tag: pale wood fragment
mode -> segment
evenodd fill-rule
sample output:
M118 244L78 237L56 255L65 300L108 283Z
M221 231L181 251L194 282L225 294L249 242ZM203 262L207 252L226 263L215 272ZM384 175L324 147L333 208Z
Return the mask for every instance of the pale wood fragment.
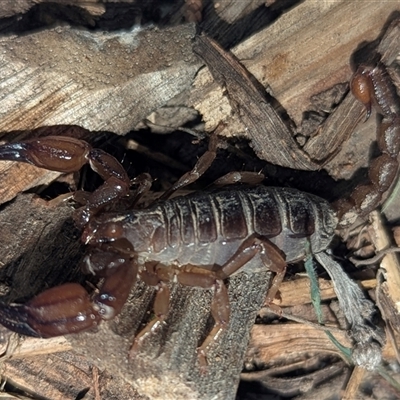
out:
M319 330L307 325L291 323L273 324L267 325L255 324L252 329L250 342L246 357L248 361L250 360L257 365L262 365L266 368L313 354L333 354L341 356L340 352L330 340L323 330ZM334 337L345 347L351 347L351 343L347 336L345 331L339 333L335 331ZM386 344L383 350L383 356L385 360L395 360L395 353L391 344Z
M93 32L62 26L13 38L7 37L0 38L0 47L3 61L0 67L0 76L4 77L0 84L2 93L0 117L0 131L31 129L44 125L67 124L79 125L92 131L105 130L123 134L134 128L141 120L153 110L162 106L172 98L189 87L200 63L192 56L190 40L194 33L194 25L182 25L161 30L155 27L143 28L134 28L130 31L114 33Z
M0 10L0 18L10 17L16 14L22 14L26 12L31 8L39 4L49 2L46 0L2 0L2 6ZM61 5L80 7L86 10L91 14L97 16L101 15L105 12L105 8L103 3L98 0L56 0L51 3L57 3Z
M308 278L302 278L294 280L289 280L282 283L279 288L279 298L274 299L274 304L285 307L311 303L310 288L310 282ZM321 296L321 300L328 300L336 298L336 294L333 287L332 281L319 278L318 282ZM376 288L376 279L372 279L366 280L360 282L361 287L365 290L368 290Z
M265 4L265 0L257 0L249 2L233 0L220 0L216 2L215 1L213 6L216 13L222 20L230 24L231 24L255 10L264 4Z
M355 367L352 372L350 379L346 386L345 391L342 398L344 400L353 400L357 398L357 395L358 389L361 383L367 372L366 370L360 367Z
M400 321L400 267L398 255L394 253L390 254L386 254L382 259L379 266L382 268L382 278L383 282L380 282L379 289L383 293L378 293L378 297L384 295L388 297L393 306L393 311L397 316ZM382 220L382 217L378 211L373 211L370 215L370 219L372 226L372 234L371 239L378 253L392 246L392 242L387 232ZM389 312L389 310L381 310L385 313ZM392 315L390 319L391 319L395 316Z

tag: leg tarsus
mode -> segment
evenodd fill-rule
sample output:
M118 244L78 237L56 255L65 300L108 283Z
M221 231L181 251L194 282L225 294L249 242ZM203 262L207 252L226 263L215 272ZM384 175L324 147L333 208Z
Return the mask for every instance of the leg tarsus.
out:
M265 178L264 174L248 171L234 171L226 174L214 181L211 186L219 186L217 187L236 184L241 183L252 185L262 184L261 183Z
M200 157L195 165L192 170L183 175L175 184L162 195L159 200L165 200L169 198L174 192L192 183L199 179L199 177L203 175L211 165L215 159L218 146L218 139L216 135L211 135L209 141L209 147L207 151Z

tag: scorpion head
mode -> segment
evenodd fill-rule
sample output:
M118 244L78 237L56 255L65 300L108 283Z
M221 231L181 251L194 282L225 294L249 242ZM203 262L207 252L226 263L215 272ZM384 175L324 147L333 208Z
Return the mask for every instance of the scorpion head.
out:
M123 222L120 217L113 215L105 214L92 219L91 219L85 227L82 234L81 239L83 243L87 245L98 246L107 243L111 244L124 238L124 231Z

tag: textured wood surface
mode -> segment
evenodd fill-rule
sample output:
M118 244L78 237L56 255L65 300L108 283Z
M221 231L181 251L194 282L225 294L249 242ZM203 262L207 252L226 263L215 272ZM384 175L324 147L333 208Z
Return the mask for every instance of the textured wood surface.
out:
M160 107L194 107L200 114L209 132L221 121L226 122L225 135L246 137L246 129L232 110L224 91L213 79L201 61L193 55L191 41L195 33L195 25L151 26L120 31L89 30L64 23L22 33L11 31L0 36L0 130L5 141L32 135L32 129L45 125L74 124L89 130L73 133L96 137L104 130L123 135L140 125L141 121ZM41 343L41 355L37 355L37 350L13 356L5 355L3 375L18 387L43 398L75 399L79 394L85 399L183 398L216 399L235 398L250 330L267 288L268 275L262 276L239 275L229 281L229 293L232 304L232 319L229 329L211 352L209 375L200 375L195 350L210 328L210 293L192 289L173 287L172 311L166 324L144 347L137 360L128 363L126 355L133 336L148 317L154 292L140 283L136 285L122 314L116 321L101 326L96 334L91 332L65 338L67 342ZM273 13L259 2L232 1L204 2L203 25L205 32L227 44L231 37L244 38L233 50L237 57L282 105L298 129L306 110L313 107L311 97L339 83L347 82L351 76L350 59L361 43L378 38L392 13L399 8L398 2L318 2L307 0L281 10L282 15L271 24L266 22ZM56 209L49 208L29 195L24 195L2 208L0 231L3 292L8 292L9 301L24 300L47 287L77 279L86 284L86 277L81 276L76 268L83 253L78 244L79 233L67 222L71 211L67 206ZM305 329L300 341L297 327L283 331L278 322L261 342L267 344L270 352L261 354L255 361L261 364L273 353L280 362L293 350L293 359L310 351L335 353L321 337ZM369 146L375 135L374 119L360 126L327 168L336 177L348 177L369 161ZM0 162L0 203L11 200L20 192L52 180L58 175L20 164ZM54 373L35 374L49 364ZM257 33L247 34L250 25L259 28ZM73 381L66 386L62 384L67 374ZM180 21L181 15L175 14L170 20ZM305 286L298 296L306 297ZM273 10L279 10L279 2L275 2ZM54 351L64 351L59 355L50 353ZM292 345L298 337L297 348ZM69 251L73 251L73 263Z

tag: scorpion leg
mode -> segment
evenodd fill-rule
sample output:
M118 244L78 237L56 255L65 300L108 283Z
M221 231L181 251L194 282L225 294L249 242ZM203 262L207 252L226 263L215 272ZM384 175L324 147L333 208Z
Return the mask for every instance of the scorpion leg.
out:
M170 188L161 196L159 200L166 200L176 191L194 182L207 171L214 160L216 156L216 152L218 147L218 139L216 135L210 136L209 147L207 151L200 157L195 165L192 170L186 173Z
M89 195L85 206L77 210L74 217L74 221L78 227L82 227L87 224L92 216L96 214L107 205L125 196L129 193L130 181L126 171L118 161L114 157L100 149L94 149L92 148L87 155L87 160L93 170L101 176L104 182L99 188Z
M95 214L106 205L124 196L128 193L130 183L128 175L120 163L111 155L99 149L92 148L87 142L74 138L63 136L49 136L43 138L33 139L18 143L13 143L0 146L0 160L6 160L24 162L46 169L66 173L79 171L83 165L89 163L92 169L96 172L103 178L105 182L87 198L86 205L78 211L75 216L75 220L78 226L82 227L86 224L91 216Z
M136 184L137 187L135 191L132 195L131 208L132 208L137 205L140 199L141 200L144 195L148 193L152 185L153 181L149 173L143 173L132 179L130 183L132 186Z
M245 240L234 255L221 267L216 267L214 271L191 265L187 265L179 268L171 266L167 267L153 264L140 273L142 278L149 284L157 287L157 293L154 306L156 316L136 337L130 351L130 358L135 357L145 338L157 329L165 319L169 309L169 290L165 283L176 280L184 286L198 287L206 289L213 289L213 297L211 309L211 314L214 319L214 326L211 331L198 349L198 355L201 368L205 369L207 365L207 355L209 348L216 340L223 331L227 329L230 316L230 304L227 289L223 280L227 278L242 267L254 257L259 254L263 265L268 269L276 273L267 297L268 304L272 301L285 274L286 266L284 255L268 239L251 236Z
M219 278L215 272L207 270L191 265L188 265L176 271L176 275L178 282L185 286L198 287L206 289L213 289L213 297L211 305L211 314L214 320L214 325L211 331L197 350L198 357L201 370L205 372L207 367L207 354L211 345L214 343L221 333L227 329L230 317L230 303L227 289L222 279Z
M154 333L161 325L164 322L169 310L170 291L168 285L157 275L156 266L157 264L152 263L150 267L146 266L144 270L139 273L142 280L150 286L155 286L156 290L156 297L154 303L153 309L155 316L135 337L129 352L129 358L131 359L135 358L142 344L147 337Z
M213 182L211 186L219 186L217 187L241 183L246 183L244 184L254 185L261 184L265 177L263 174L255 172L247 171L233 171L224 175Z
M74 283L69 283L49 289L38 295L25 304L13 304L7 305L0 302L0 323L12 331L28 336L47 338L72 333L76 333L90 329L96 326L103 320L109 320L119 313L127 298L131 288L136 278L137 270L130 259L127 258L107 276L98 294L91 300L89 294L81 285Z
M224 280L243 266L255 256L259 254L262 262L266 269L270 270L276 274L267 295L265 303L270 306L286 273L286 263L284 254L271 242L266 238L251 236L243 242L237 251L225 265L216 273Z
M147 337L155 332L157 328L161 326L167 315L169 310L169 302L170 292L166 282L174 281L175 279L184 286L199 287L206 289L214 289L214 293L211 310L211 314L215 321L214 327L203 343L198 349L198 355L201 368L205 369L207 365L207 351L211 343L213 343L220 333L225 330L229 321L230 310L229 301L227 290L223 280L218 278L214 272L198 267L192 265L188 265L179 268L175 267L167 267L154 263L145 265L145 269L139 273L141 278L148 284L156 287L157 292L154 304L154 310L155 316L136 336L129 352L129 358L134 358L137 354L144 341Z

